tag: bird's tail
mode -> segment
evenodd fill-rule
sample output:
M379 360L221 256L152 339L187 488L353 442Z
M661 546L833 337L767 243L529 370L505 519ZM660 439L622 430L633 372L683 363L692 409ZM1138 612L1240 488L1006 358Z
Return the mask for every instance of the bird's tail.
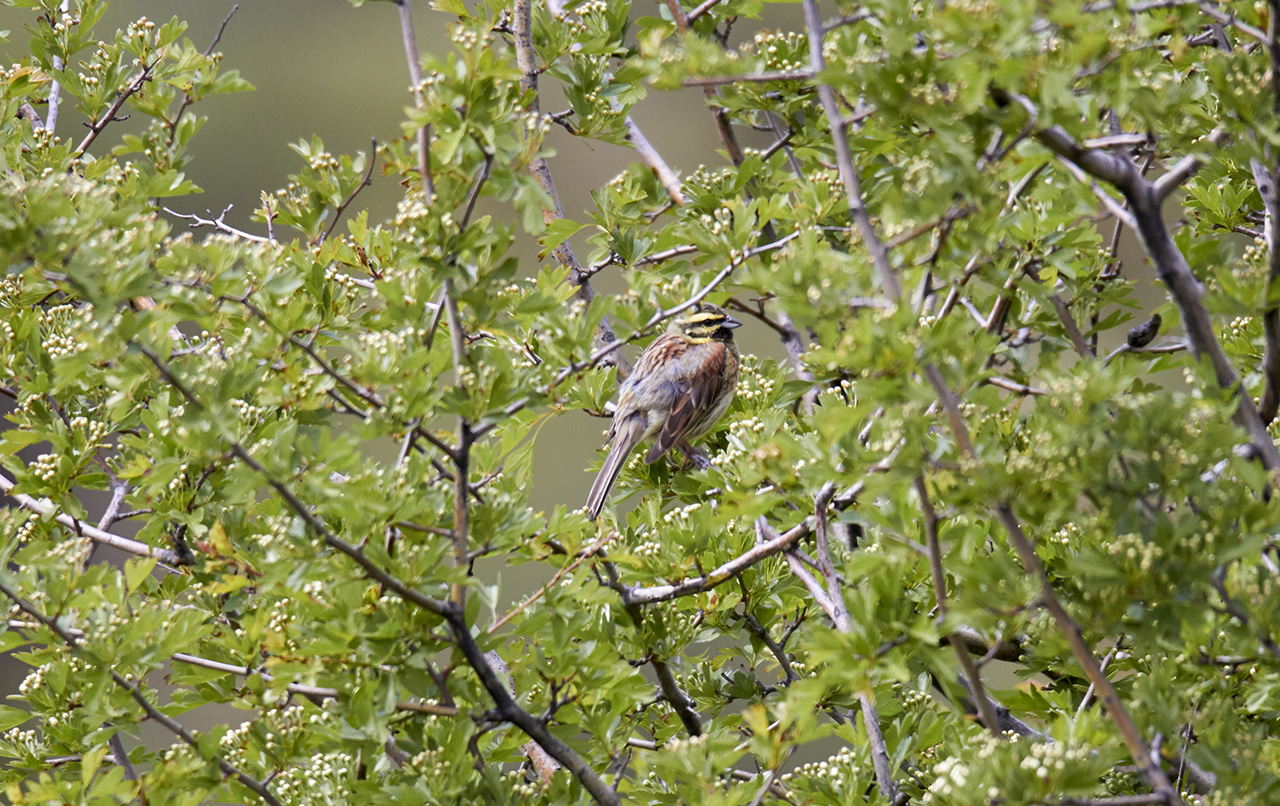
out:
M597 518L614 483L637 441L622 434L618 434L590 491L586 506L588 518L593 521Z

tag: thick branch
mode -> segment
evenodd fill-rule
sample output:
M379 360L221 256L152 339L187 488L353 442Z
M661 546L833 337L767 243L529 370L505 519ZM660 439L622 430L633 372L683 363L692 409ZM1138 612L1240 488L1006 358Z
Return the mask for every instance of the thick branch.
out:
M665 161L644 135L631 116L627 115L624 122L627 127L626 138L634 147L644 163L655 175L674 204L682 207L688 203L682 191L680 181Z
M666 660L653 654L649 659L657 678L664 698L680 719L687 732L692 736L700 736L703 732L701 719L696 710L695 704L689 696L679 685Z
M1239 376L1217 340L1210 317L1203 303L1204 290L1176 245L1161 215L1161 202L1170 190L1168 186L1146 180L1132 162L1109 151L1082 147L1063 128L1055 127L1036 131L1035 138L1052 151L1069 160L1094 177L1112 183L1127 199L1135 221L1135 228L1160 278L1174 299L1191 347L1197 358L1206 358L1213 369L1219 386L1234 393L1238 397L1235 420L1249 435L1263 465L1270 470L1280 469L1280 453L1240 382ZM1036 110L1029 100L994 88L991 92L998 104L1019 103L1034 119ZM1175 179L1188 174L1199 162L1184 167L1185 160L1176 167ZM1209 139L1216 140L1217 132Z
M447 618L454 641L494 702L496 715L503 720L512 723L530 737L567 770L577 778L598 804L605 806L617 806L620 801L617 793L605 783L577 752L548 729L547 725L519 706L494 670L484 652L476 642L462 612L450 603Z
M48 96L47 113L46 118L48 130L52 135L55 131L59 116L61 84L55 79L51 83L50 91ZM65 67L64 59L56 55L51 57L51 65L55 70L60 71ZM70 0L63 0L58 7L58 12L65 15L69 9ZM49 20L51 26L55 21L51 14Z

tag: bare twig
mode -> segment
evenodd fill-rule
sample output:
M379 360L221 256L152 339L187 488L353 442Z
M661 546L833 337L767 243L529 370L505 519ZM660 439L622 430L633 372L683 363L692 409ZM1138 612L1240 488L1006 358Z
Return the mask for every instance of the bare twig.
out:
M1079 720L1091 704L1096 686L1091 682L1082 698L1081 702L1076 713L1076 719ZM1120 645L1120 640L1116 640L1100 664L1101 671L1105 672L1108 667L1117 656Z
M217 218L203 218L196 214L181 214L167 207L161 208L167 213L177 218L192 221L189 227L193 229L205 226L209 226L220 232L231 235L256 243L273 243L274 241L268 237L258 236L235 228L225 223L224 219L226 214L232 209L233 205L228 204ZM206 211L208 215L212 216L211 211ZM368 286L373 287L371 282Z

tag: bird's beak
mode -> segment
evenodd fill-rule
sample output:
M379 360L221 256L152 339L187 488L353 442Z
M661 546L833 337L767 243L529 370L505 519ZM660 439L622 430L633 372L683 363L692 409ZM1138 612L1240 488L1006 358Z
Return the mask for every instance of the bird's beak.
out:
M729 328L735 328L740 327L743 323L730 316L726 315L725 320L722 326Z

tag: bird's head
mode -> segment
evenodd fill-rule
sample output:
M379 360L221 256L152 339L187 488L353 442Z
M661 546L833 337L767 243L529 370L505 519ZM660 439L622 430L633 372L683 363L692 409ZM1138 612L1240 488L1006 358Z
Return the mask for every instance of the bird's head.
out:
M694 343L704 343L712 341L731 342L733 338L733 329L740 326L741 322L728 315L724 309L716 305L708 303L701 303L684 311L672 320L668 328L669 332L677 333Z

